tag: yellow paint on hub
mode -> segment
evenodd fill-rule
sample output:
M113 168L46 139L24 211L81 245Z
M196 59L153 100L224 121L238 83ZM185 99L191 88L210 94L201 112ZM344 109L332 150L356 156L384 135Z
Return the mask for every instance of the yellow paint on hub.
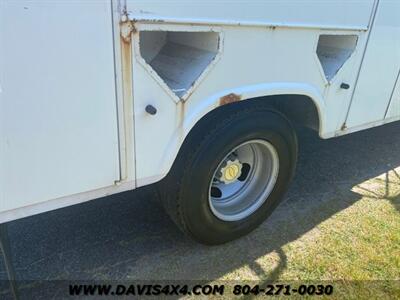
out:
M231 181L235 179L238 176L239 172L239 167L236 165L231 165L225 169L224 176L226 180Z

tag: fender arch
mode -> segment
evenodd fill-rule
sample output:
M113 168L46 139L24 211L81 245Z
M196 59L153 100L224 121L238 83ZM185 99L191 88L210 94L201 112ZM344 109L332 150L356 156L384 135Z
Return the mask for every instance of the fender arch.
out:
M324 132L325 116L325 106L322 95L315 87L309 84L302 83L282 82L277 83L268 83L248 86L225 90L210 96L202 101L200 105L196 105L185 117L182 130L185 138L190 131L204 116L220 106L234 102L243 101L251 99L273 96L293 95L306 96L313 102L317 111L319 120L319 134L322 138Z

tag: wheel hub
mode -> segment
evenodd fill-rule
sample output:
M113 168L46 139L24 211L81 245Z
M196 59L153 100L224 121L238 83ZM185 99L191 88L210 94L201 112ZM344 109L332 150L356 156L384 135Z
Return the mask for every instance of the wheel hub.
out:
M242 165L238 159L230 160L229 158L226 162L225 166L221 168L220 172L219 180L224 183L229 184L235 181L240 177L242 168Z

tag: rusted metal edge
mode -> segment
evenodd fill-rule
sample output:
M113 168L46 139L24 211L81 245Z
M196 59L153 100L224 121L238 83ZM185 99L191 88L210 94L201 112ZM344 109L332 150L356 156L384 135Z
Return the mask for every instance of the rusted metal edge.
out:
M230 93L230 94L224 96L220 98L219 102L219 106L225 105L228 104L237 102L241 100L242 96L234 93Z
M134 145L133 110L133 94L132 53L132 35L136 32L134 24L131 20L128 19L126 14L122 14L119 24L120 38L121 65L122 91L123 115L124 120L123 123L126 149L133 149ZM124 151L125 158L126 170L128 170L135 165L130 151ZM121 180L126 180L129 176L129 171L125 174L125 178L121 178ZM133 170L133 177L135 172Z

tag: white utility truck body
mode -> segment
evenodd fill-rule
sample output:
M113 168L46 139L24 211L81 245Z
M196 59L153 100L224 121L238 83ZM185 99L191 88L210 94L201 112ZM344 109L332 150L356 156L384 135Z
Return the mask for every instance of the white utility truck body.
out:
M192 0L172 1L103 0L89 1L0 0L0 223L158 182L168 174L186 137L202 118L220 106L252 99L282 101L282 111L300 122L317 130L321 138L330 138L394 121L400 120L400 0L381 0L217 1Z

